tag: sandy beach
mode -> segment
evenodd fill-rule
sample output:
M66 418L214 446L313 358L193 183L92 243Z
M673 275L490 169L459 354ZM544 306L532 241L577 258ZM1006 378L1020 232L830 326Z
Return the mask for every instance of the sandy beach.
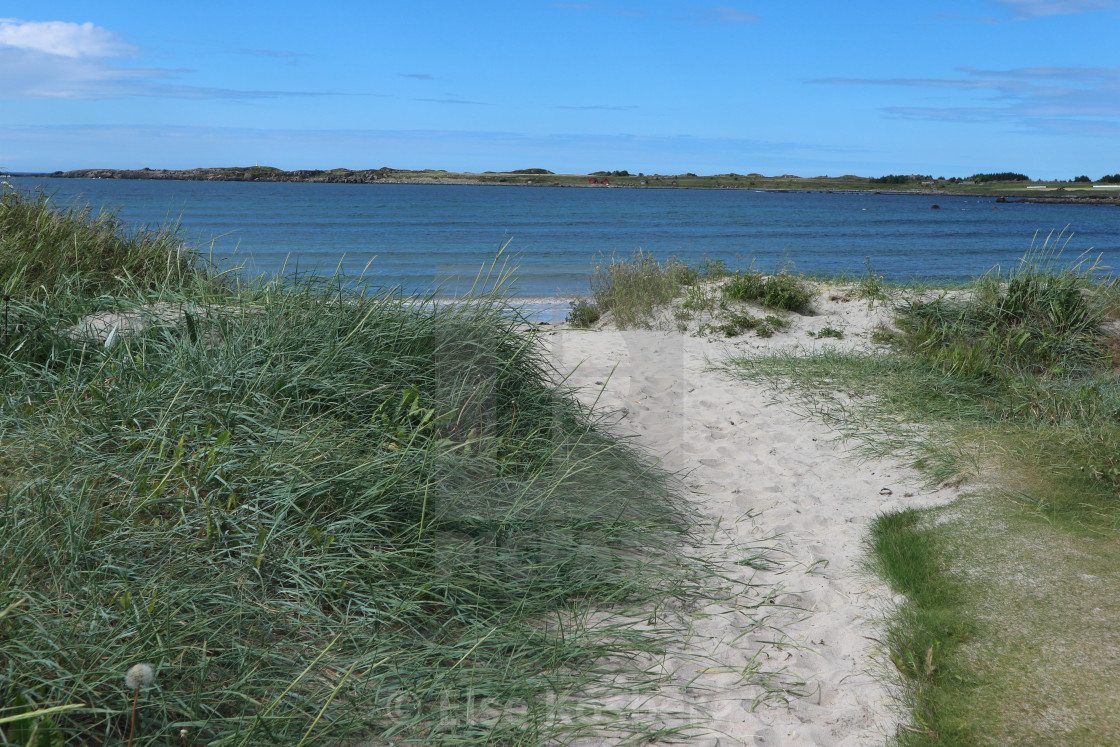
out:
M666 725L698 725L707 734L686 738L686 743L705 745L881 745L906 719L892 695L892 668L879 642L882 619L894 602L886 586L860 566L869 524L878 513L950 501L951 491L929 489L916 473L887 461L862 461L825 426L803 418L777 393L733 378L713 367L727 356L830 347L872 349L871 329L890 320L889 309L843 298L825 288L819 293L812 316L789 315L793 328L765 339L751 334L729 339L647 330L616 330L608 324L587 331L555 325L543 333L556 362L585 400L615 413L619 433L631 435L665 468L681 474L685 488L714 527L708 552L726 555L736 580L755 585L750 596L696 613L677 654L658 664L666 676L661 692L637 701L603 703L604 709L638 709L659 714ZM756 567L735 562L764 546L776 565ZM806 334L828 326L844 331L844 339L814 339Z

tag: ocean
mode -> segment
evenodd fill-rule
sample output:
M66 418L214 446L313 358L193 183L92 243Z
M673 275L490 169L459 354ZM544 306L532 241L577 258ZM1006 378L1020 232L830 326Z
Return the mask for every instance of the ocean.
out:
M178 223L183 242L198 247L224 267L240 266L243 274L294 272L365 274L367 281L413 293L460 294L470 289L479 270L502 248L517 272L512 294L530 300L538 314L555 315L561 298L588 292L594 266L644 250L659 259L675 257L693 265L705 259L722 260L731 268L792 266L803 273L863 274L867 258L887 279L963 280L999 267L1013 267L1032 245L1065 231L1064 259L1072 261L1086 251L1110 267L1120 261L1120 208L1066 204L996 203L994 198L862 193L788 193L741 190L703 190L442 185L149 181L8 177L20 189L42 189L61 205L82 204L114 211L132 225Z

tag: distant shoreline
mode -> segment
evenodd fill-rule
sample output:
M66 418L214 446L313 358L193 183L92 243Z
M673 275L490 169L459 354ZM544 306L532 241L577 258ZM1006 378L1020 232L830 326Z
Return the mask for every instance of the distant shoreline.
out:
M610 188L754 190L768 192L809 192L864 193L954 197L994 197L1003 202L1052 203L1120 206L1120 189L1109 194L1093 193L1094 187L1068 187L1063 183L1037 183L1025 188L1022 182L1002 182L979 185L951 180L887 184L865 177L851 176L806 178L788 175L767 177L760 174L680 175L635 175L624 172L601 172L590 174L557 174L541 169L527 169L510 172L461 173L436 170L413 171L387 168L364 170L335 169L285 171L271 167L252 166L190 169L83 169L48 173L12 174L17 177L141 180L267 182L358 184L393 184Z

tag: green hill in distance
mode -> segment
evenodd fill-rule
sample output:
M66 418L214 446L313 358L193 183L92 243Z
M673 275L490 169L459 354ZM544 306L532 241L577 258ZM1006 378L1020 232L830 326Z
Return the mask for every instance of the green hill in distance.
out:
M552 186L618 188L754 189L771 191L812 192L874 191L882 193L991 196L1039 201L1086 202L1120 204L1120 185L1110 175L1094 182L1084 175L1065 181L1032 181L1024 174L1009 172L945 178L921 175L888 175L880 177L865 177L852 175L803 177L794 175L767 176L757 173L744 174L730 173L710 175L682 174L633 174L625 170L600 171L589 174L558 174L542 168L528 168L505 172L456 172L434 169L411 170L386 167L375 169L282 170L274 167L254 165L245 167L226 167L173 170L147 168L135 170L105 169L86 169L38 174L46 177L218 181L244 181L370 184L393 183Z

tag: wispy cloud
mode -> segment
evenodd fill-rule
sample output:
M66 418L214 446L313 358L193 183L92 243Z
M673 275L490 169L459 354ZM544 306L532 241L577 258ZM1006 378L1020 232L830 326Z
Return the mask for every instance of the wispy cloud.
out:
M400 73L399 76L400 77L418 80L424 80L428 81L435 80L435 77L432 75L424 73Z
M557 8L562 10L577 11L584 11L592 9L595 5L592 3L574 3L552 2L551 7Z
M970 93L971 99L945 106L892 105L883 108L884 112L893 117L961 122L1003 122L1038 131L1064 133L1074 124L1084 127L1082 132L1110 130L1120 125L1120 68L1039 66L1004 70L959 68L957 77L935 78L828 78L811 81L820 84L953 89Z
M882 109L886 113L894 118L948 121L963 123L986 123L999 118L1006 111L998 107L915 107L893 106Z
M191 168L196 166L241 163L252 153L252 160L284 168L323 168L325 164L344 164L352 168L389 165L412 169L434 164L451 170L472 171L487 169L523 168L527 162L557 171L584 172L602 168L604 163L625 164L631 171L722 173L730 169L796 168L807 163L805 169L817 172L822 155L865 163L865 149L814 143L728 138L569 133L535 134L502 131L310 129L278 130L229 127L74 125L24 127L0 125L0 151L14 155L4 166L15 171L46 171L104 166L118 168ZM355 153L379 152L377 164L355 163ZM742 160L742 167L728 165Z
M882 79L833 77L812 80L808 82L815 84L855 86L892 86L915 87L970 88L980 88L989 87L989 83L982 81L972 81L964 79L910 78L886 78Z
M963 16L955 14L936 14L935 17L944 20L957 21L974 22L994 25L1002 23L1000 20L990 16Z
M132 86L140 76L152 79L168 76L169 72L116 67L108 64L102 59L54 54L36 49L8 45L0 47L0 68L4 73L0 78L0 98L91 98L100 97L115 89Z
M703 8L692 9L688 11L685 20L701 25L718 25L755 23L761 20L757 15L742 9L729 6L711 6Z
M635 105L559 105L552 108L566 110L599 111L629 111L638 109L639 107Z
M1120 68L1092 67L1037 66L1004 70L996 70L962 67L956 70L964 76L939 78L848 78L838 77L817 79L809 82L817 84L936 87L965 89L988 88L1007 94L1029 92L1038 92L1045 86L1053 84L1062 86L1092 89L1120 81Z
M1036 67L1017 68L1002 71L963 67L958 70L974 76L993 79L1043 81L1063 81L1087 84L1097 81L1120 80L1120 68L1089 67L1034 66Z
M416 98L415 101L431 103L447 104L452 105L487 105L486 102L448 98Z
M1024 19L1058 15L1066 15L1115 10L1120 10L1120 0L987 0L987 2L1010 10L1013 18Z
M60 21L27 21L0 18L0 99L98 99L128 97L249 100L294 96L298 97L340 95L329 91L244 90L195 86L182 82L182 78L193 71L120 64L119 59L137 54L141 48L124 41L119 35L91 23L78 24ZM266 54L286 58L294 54L269 50L242 50L241 53Z
M142 81L131 81L131 85L126 94L121 88L102 97L115 97L123 95L156 98L168 98L206 100L255 100L300 97L308 98L317 97L345 96L350 94L327 91L256 90L217 88Z

